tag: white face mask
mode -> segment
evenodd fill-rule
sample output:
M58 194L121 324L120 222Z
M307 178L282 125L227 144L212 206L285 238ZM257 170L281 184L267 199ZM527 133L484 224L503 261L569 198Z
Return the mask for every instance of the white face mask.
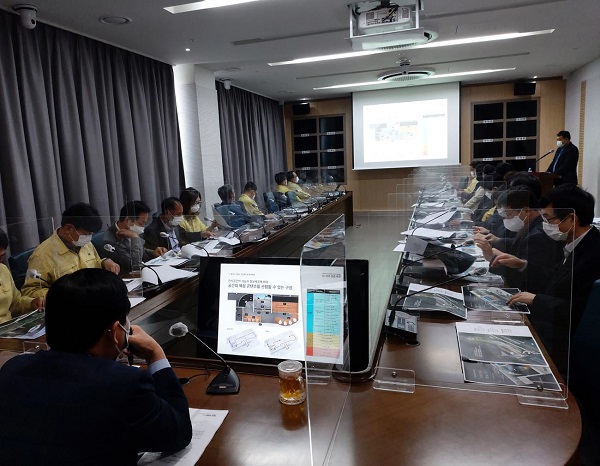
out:
M183 220L183 216L175 216L169 222L171 226L175 227L181 224Z
M143 234L145 229L143 227L136 224L133 224L129 229L133 232L139 235Z
M199 212L200 210L200 206L199 204L195 204L191 206L190 211L191 213L195 214Z
M476 175L475 171L471 171L470 173L471 177L475 177Z
M82 247L90 243L92 239L92 234L86 235L84 235L80 234L78 240L74 241L72 241L72 244L76 247Z
M544 232L552 239L556 241L566 241L567 237L567 232L560 232L558 224L551 224L544 221L543 226Z
M561 141L557 141L557 147L559 148L563 146L563 142Z
M507 218L504 219L503 222L506 229L513 232L518 232L524 228L525 224L523 220L518 216L518 215L514 217L509 219Z

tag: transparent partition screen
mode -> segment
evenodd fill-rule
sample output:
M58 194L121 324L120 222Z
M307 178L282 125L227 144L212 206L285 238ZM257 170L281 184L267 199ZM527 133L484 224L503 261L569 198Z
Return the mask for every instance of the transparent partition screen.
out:
M413 209L407 228L398 232L399 247L403 254L383 326L389 351L382 351L373 388L412 393L420 386L515 395L520 403L567 409L569 370L569 342L574 326L571 304L579 302L572 293L578 286L572 283L572 254L568 254L572 231L568 230L573 211L569 209L556 213L540 206L538 197L525 187L507 189L503 183L482 183L480 199L474 199L475 193L465 194L444 174L439 174L436 180L429 169L426 177L421 177L417 194L408 192L406 181L398 191L409 198ZM390 203L396 204L398 192L389 195Z
M302 249L300 273L305 334L306 360L305 372L310 435L313 464L326 464L328 456L334 442L339 420L343 412L350 387L350 332L348 314L345 233L345 221L342 215L307 242Z

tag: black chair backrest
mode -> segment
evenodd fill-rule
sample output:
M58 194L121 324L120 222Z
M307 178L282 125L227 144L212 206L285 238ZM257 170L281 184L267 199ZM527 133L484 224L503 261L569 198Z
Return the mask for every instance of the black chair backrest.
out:
M284 193L276 192L274 194L275 200L280 210L286 207L289 207L290 205L288 198Z
M28 268L28 259L36 248L31 248L8 258L10 270L14 281L17 288L20 289L24 283L26 276Z
M279 211L279 207L276 202L275 199L274 193L270 191L263 193L263 197L265 204L267 208L270 213L274 213Z

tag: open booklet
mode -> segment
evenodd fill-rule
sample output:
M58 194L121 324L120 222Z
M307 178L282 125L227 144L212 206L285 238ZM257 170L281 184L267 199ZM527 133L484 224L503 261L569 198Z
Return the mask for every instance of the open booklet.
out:
M527 326L519 325L503 325L476 323L456 322L456 327L462 366L465 381L478 383L511 386L515 386L557 391L561 389L540 349Z
M0 338L33 339L37 338L45 334L45 312L37 310L33 311L0 324Z
M530 311L527 305L520 303L516 303L510 306L506 304L507 300L512 296L520 292L519 288L502 288L491 286L468 285L462 287L462 292L464 301L464 305L469 311L474 310L529 314Z
M463 304L463 298L461 293L453 292L443 288L433 288L403 299L403 310L414 312L444 312L465 319L467 318L467 311ZM412 283L408 287L408 294L426 289L428 286Z

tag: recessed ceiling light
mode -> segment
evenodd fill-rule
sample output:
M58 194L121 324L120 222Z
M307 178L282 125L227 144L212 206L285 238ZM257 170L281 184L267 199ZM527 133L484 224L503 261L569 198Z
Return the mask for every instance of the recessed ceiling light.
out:
M185 48L185 51L188 52L192 49L189 48Z
M442 41L437 41L422 45L411 47L406 49L416 49L438 47L450 46L492 41L505 40L552 33L556 29L548 29L546 30L534 31L519 33L512 33L492 35ZM352 52L328 55L310 57L302 58L279 62L268 63L269 66L277 66L317 62L331 60L350 58L383 53L389 53L390 50L383 49L381 50L375 50Z
M440 74L430 76L420 79L419 81L442 78L454 77L471 75L492 73L496 72L507 71L511 71L517 69L513 67L514 68L496 69L490 69L478 70L463 72ZM380 85L386 83L386 81L381 81L372 81L366 82L345 84L322 87L313 88L313 90L320 90L335 89L351 87L355 87L376 85Z
M223 7L246 3L258 1L259 0L205 0L191 3L177 5L163 8L173 14L184 13L193 11Z
M132 22L132 19L127 17L121 16L104 16L99 18L99 21L105 24L116 25L123 25L128 24Z

